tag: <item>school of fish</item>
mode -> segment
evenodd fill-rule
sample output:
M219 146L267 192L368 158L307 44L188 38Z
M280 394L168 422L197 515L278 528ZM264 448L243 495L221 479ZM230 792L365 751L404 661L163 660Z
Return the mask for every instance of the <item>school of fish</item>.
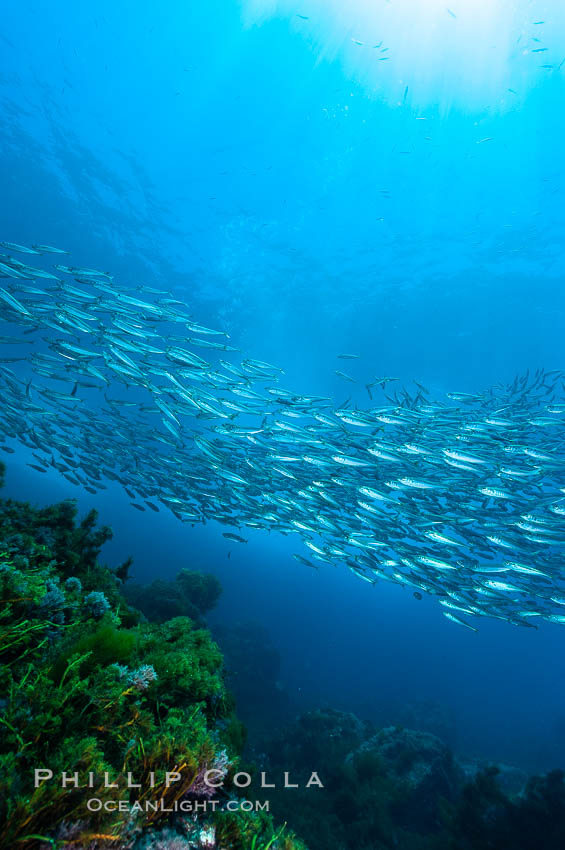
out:
M476 616L489 616L532 628L540 620L565 624L565 374L538 369L480 394L453 392L434 400L420 383L411 393L389 377L375 377L366 386L370 407L336 406L331 398L302 396L279 386L282 369L241 355L224 332L200 325L171 293L150 286L124 289L107 272L70 266L63 250L47 245L26 246L1 242L0 343L7 354L0 358L0 449L13 454L12 440L25 445L34 454L30 466L40 473L55 467L70 483L96 494L112 482L120 483L137 511L168 509L183 523L215 520L236 529L257 528L298 535L305 547L293 557L307 566L344 565L369 583L388 580L438 597L444 615L457 624L476 631ZM247 542L236 530L223 535L234 542ZM345 372L334 370L344 380L354 380Z

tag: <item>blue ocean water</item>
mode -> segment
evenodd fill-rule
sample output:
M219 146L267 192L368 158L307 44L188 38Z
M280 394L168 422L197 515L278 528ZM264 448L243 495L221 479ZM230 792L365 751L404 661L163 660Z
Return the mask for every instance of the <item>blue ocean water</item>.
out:
M352 392L334 373L337 352L353 351L361 358L346 369L361 380L353 401L366 404L362 376L378 374L418 380L434 392L479 390L533 367L561 368L564 300L562 291L565 10L555 2L403 2L378 5L360 2L244 3L99 3L94 7L68 3L23 2L4 11L0 62L2 238L25 244L39 242L62 246L82 265L110 270L125 285L166 285L206 324L223 327L247 354L284 367L286 386L343 400ZM293 543L273 533L250 532L247 546L229 544L218 525L190 528L162 513L139 516L116 487L97 497L78 491L53 472L41 477L28 467L23 452L8 463L7 494L46 502L73 496L84 511L93 505L116 532L106 551L109 562L134 555L134 578L146 580L189 566L218 574L225 590L214 621L261 620L282 656L281 684L303 708L325 704L380 718L393 706L427 700L439 703L455 718L458 751L543 769L565 764L565 689L562 672L562 626L544 623L536 632L485 619L476 635L445 621L434 599L415 600L409 588L367 584L344 570L309 570L292 560Z

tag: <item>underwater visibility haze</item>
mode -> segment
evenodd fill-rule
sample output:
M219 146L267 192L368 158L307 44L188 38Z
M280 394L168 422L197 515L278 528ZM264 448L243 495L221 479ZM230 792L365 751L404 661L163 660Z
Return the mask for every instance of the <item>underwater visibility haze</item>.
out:
M1 178L0 233L0 426L6 474L4 497L45 505L74 498L82 515L94 508L115 537L98 541L108 562L134 561L122 574L127 601L163 631L169 627L140 583L169 582L168 609L209 627L219 643L254 754L270 752L264 736L297 717L356 715L359 724L432 731L468 763L504 762L525 774L565 767L565 688L562 663L565 616L565 334L564 257L565 9L555 0L462 0L171 2L37 3L7 4L0 33ZM89 561L82 578L91 622L123 610ZM140 654L127 691L146 691L161 670ZM41 603L53 621L69 622L71 583L65 604ZM211 578L198 597L186 569L220 580L222 596ZM364 847L432 848L432 844L392 844L383 836ZM229 747L206 760L227 772ZM57 593L52 561L45 593ZM94 652L83 635L76 651Z

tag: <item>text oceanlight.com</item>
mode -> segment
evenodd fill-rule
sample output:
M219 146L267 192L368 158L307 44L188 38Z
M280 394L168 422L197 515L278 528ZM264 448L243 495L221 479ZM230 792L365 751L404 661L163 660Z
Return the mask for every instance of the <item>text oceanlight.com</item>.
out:
M102 800L98 798L90 798L85 805L90 812L98 812L102 810L106 812L126 812L130 814L138 812L151 813L161 812L172 813L177 812L199 814L221 811L270 811L270 802L266 800L235 800L221 801L216 799L191 801L187 800L175 801L166 805L163 800L139 800L131 802L127 800Z

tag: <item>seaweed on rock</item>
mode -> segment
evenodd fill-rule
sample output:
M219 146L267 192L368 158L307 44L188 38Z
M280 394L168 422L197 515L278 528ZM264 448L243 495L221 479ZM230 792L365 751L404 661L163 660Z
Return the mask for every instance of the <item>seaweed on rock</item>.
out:
M303 836L311 850L510 850L562 850L565 846L565 774L558 770L541 777L532 777L520 793L511 795L500 787L498 767L480 768L470 780L458 761L440 739L429 733L392 726L377 730L350 714L329 709L307 712L264 745L263 769L270 773L289 768L294 776L304 780L314 763L324 781L323 792L316 788L300 788L291 799L282 789L272 791L272 812Z
M148 620L154 622L162 622L178 616L187 616L199 624L204 624L204 616L216 605L221 593L221 586L219 580L211 574L204 574L183 568L172 581L156 580L146 585L129 583L124 589L124 593L129 602L143 613Z
M490 767L479 772L473 781L466 786L451 822L453 841L449 850L541 850L561 850L565 845L565 774L560 770L553 771L544 776L531 777L523 793L513 798L508 796L501 790L497 780L498 771L496 767Z
M209 796L210 788L203 783L204 770L213 769L228 777L238 767L237 747L244 738L224 683L222 655L208 632L183 616L158 624L139 623L139 615L122 599L117 574L97 562L101 546L111 533L109 529L96 529L93 512L77 524L75 506L67 502L43 510L9 500L0 502L0 727L0 846L28 850L40 847L99 850L148 846L216 848L216 834L224 836L222 848L303 848L285 829L277 837L270 815L240 812L203 816L202 822L181 818L174 822L165 810L179 800L198 800ZM93 797L104 803L157 801L158 806L127 813L88 810L86 804ZM34 769L50 770L54 778L34 785ZM61 787L60 775L79 773L79 783ZM130 773L141 787L127 790L123 779ZM166 784L165 771L181 775L178 781Z

